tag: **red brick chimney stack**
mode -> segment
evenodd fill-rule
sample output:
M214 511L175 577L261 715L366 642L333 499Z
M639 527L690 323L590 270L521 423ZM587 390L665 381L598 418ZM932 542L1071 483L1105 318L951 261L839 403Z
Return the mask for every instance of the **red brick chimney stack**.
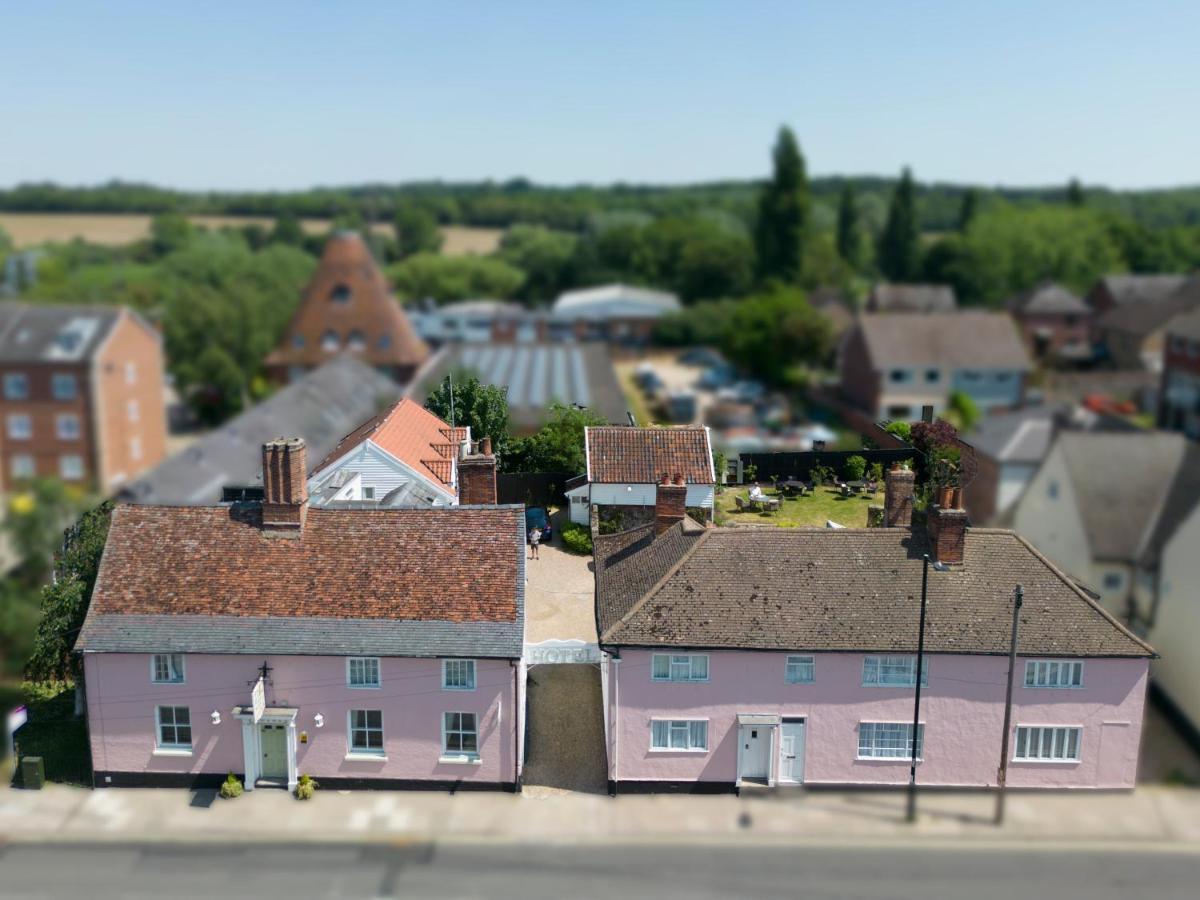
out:
M966 533L967 529L967 513L961 506L961 487L950 489L943 489L940 503L930 507L927 513L927 530L930 546L930 554L937 562L948 565L959 565L964 562Z
M677 523L683 520L686 514L686 499L687 491L686 482L682 474L676 473L672 479L667 473L663 473L661 481L656 488L655 521L655 535L660 535Z
M479 441L477 453L467 455L458 461L458 479L459 501L461 505L495 505L497 501L497 461L492 451L492 443L490 437L484 437Z
M885 473L885 495L884 526L889 527L906 527L911 526L913 502L915 487L915 474L912 470L894 466Z
M262 473L264 493L262 508L262 526L264 531L281 536L297 537L301 535L306 519L308 505L306 447L301 438L279 439L262 444Z

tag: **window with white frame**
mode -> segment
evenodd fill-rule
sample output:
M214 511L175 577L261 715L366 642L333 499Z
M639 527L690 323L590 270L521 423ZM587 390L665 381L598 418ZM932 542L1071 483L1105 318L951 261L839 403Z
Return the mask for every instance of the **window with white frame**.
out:
M152 682L159 683L179 684L185 682L185 674L183 658L182 654L155 654L152 658Z
M9 373L4 375L4 395L7 400L27 400L29 397L29 380L27 375L23 373Z
M1083 661L1026 660L1024 686L1030 688L1082 688Z
M355 657L347 660L347 683L350 688L380 688L380 664L378 658L368 657L359 658Z
M137 367L135 362L131 361L126 361L124 369L126 385L132 385L136 383L137 377Z
M128 399L126 405L126 410L127 418L130 423L137 423L140 419L140 407L137 399Z
M863 759L910 759L912 754L912 723L861 722L859 726L859 735L858 758ZM924 724L917 729L917 758L923 757Z
M707 730L708 722L704 720L651 720L651 750L707 751Z
M162 749L188 750L192 749L192 732L190 720L190 708L183 706L157 706L156 712L158 747Z
M365 754L382 756L384 752L383 727L382 710L353 709L349 711L350 729L350 752L358 754Z
M478 751L477 714L466 712L446 712L443 716L443 751L446 756L477 757Z
M72 413L64 413L56 415L56 435L59 440L75 440L79 439L81 431L80 420L79 415Z
M75 399L77 395L77 384L75 376L69 373L53 373L51 381L52 396L55 400L64 401L70 401Z
M446 690L474 690L476 686L476 668L474 660L464 659L447 659L442 661L442 687Z
M12 478L18 480L33 478L36 473L36 464L33 456L26 454L19 454L11 457L10 467Z
M375 500L375 488L372 486L367 486L363 488L363 500Z
M916 683L917 656L899 655L864 656L862 683L865 686L898 687L914 687ZM922 667L921 686L928 686L929 660L924 660Z
M1081 726L1027 726L1017 725L1014 760L1021 761L1052 762L1076 762L1080 759Z
M652 680L657 681L682 682L701 682L709 680L709 657L704 654L654 654L652 658Z
M797 655L789 655L786 660L785 681L790 684L807 684L814 682L815 664L813 656Z
M84 476L83 458L81 456L72 454L65 454L60 457L59 462L59 476L65 480L81 480Z
M129 438L129 450L130 456L133 461L140 461L143 455L142 444L140 436L134 435Z
M7 419L7 433L9 438L15 440L28 440L32 438L33 429L31 417L27 414L10 414Z

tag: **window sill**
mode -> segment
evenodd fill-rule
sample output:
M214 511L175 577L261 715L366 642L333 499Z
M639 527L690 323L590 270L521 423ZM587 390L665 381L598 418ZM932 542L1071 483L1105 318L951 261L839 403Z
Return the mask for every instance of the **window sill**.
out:
M855 757L856 761L876 762L911 764L912 760L911 756L895 757L873 757L859 755ZM917 757L917 763L923 763L923 757Z
M706 749L692 748L650 748L648 752L659 754L706 754L710 751Z
M442 689L443 691L464 692L472 692L477 689L474 687L458 687L448 686L443 684Z
M380 684L372 685L356 685L348 684L346 688L353 690L378 690L382 687Z
M1079 765L1082 760L1076 759L1042 759L1020 758L1014 758L1010 761L1014 763L1026 764L1049 765Z
M438 760L438 764L469 765L481 765L481 759L477 756L440 756Z
M352 752L345 755L344 761L351 762L387 762L388 758L383 754L376 754Z
M186 748L156 748L152 755L156 757L180 757L185 758L194 756L192 749Z

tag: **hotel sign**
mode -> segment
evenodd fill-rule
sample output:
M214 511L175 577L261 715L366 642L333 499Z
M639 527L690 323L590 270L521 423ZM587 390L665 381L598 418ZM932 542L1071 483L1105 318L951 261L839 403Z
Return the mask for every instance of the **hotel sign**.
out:
M258 723L263 717L265 710L265 687L264 680L260 677L254 685L252 691L252 700L253 722Z

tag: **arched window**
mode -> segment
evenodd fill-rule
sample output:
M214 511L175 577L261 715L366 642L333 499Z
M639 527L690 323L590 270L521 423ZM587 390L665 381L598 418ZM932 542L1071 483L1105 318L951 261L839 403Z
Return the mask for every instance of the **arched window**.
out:
M336 351L340 345L340 340L336 331L332 330L328 330L322 335L321 342L321 346L324 351Z
M350 350L360 352L366 348L366 338L362 331L355 329L348 334L347 344Z
M329 298L332 303L344 305L350 301L352 294L350 287L342 282L333 287L330 293Z

